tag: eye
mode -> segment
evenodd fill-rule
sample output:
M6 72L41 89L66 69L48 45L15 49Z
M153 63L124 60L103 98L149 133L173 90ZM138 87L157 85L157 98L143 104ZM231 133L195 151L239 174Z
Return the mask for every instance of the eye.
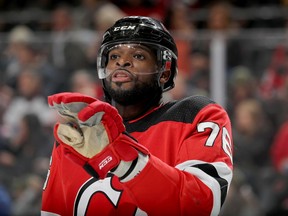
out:
M134 53L134 58L141 60L144 60L145 58L146 57L142 54L139 53L135 54Z
M109 58L110 60L114 60L118 58L120 56L114 53L110 53L112 54L109 54Z

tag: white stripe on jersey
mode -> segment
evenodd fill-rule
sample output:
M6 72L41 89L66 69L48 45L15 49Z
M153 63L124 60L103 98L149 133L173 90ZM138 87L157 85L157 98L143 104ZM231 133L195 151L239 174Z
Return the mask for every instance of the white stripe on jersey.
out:
M41 216L61 216L61 215L49 212L43 211L41 211Z
M176 168L188 172L197 177L207 186L209 187L212 192L213 196L213 207L210 215L215 216L219 214L221 206L221 191L220 186L217 180L200 169L196 167L192 167L200 164L209 164L213 166L216 169L219 176L224 179L228 182L228 185L227 192L229 188L232 180L232 170L225 163L221 162L217 162L209 163L204 161L196 160L189 160L191 161L186 161L183 163L177 165Z

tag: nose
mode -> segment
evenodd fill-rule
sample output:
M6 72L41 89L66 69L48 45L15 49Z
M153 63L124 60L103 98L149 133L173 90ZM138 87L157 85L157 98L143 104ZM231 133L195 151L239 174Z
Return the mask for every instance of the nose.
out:
M121 57L121 59L120 57L116 63L118 66L124 67L128 67L132 66L132 61L127 57Z

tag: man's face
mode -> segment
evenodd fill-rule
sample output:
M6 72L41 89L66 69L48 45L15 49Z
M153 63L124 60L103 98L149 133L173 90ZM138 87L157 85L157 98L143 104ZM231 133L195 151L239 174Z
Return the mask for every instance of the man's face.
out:
M142 45L132 44L121 44L113 47L108 55L108 62L106 68L106 73L107 77L105 81L105 86L107 91L116 102L123 105L129 105L137 103L143 100L146 100L155 94L156 92L161 91L158 81L158 76L156 57L154 53L148 48Z

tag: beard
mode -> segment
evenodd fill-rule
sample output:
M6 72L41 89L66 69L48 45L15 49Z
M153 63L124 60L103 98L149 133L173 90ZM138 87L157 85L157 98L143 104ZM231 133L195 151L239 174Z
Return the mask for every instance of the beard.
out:
M152 103L157 102L155 103L159 102L162 96L162 89L159 85L157 77L156 76L152 78L150 82L138 82L134 87L134 88L127 90L116 90L111 87L111 84L104 80L105 84L105 90L109 95L115 102L124 106L130 105L134 105L140 103L151 101Z

